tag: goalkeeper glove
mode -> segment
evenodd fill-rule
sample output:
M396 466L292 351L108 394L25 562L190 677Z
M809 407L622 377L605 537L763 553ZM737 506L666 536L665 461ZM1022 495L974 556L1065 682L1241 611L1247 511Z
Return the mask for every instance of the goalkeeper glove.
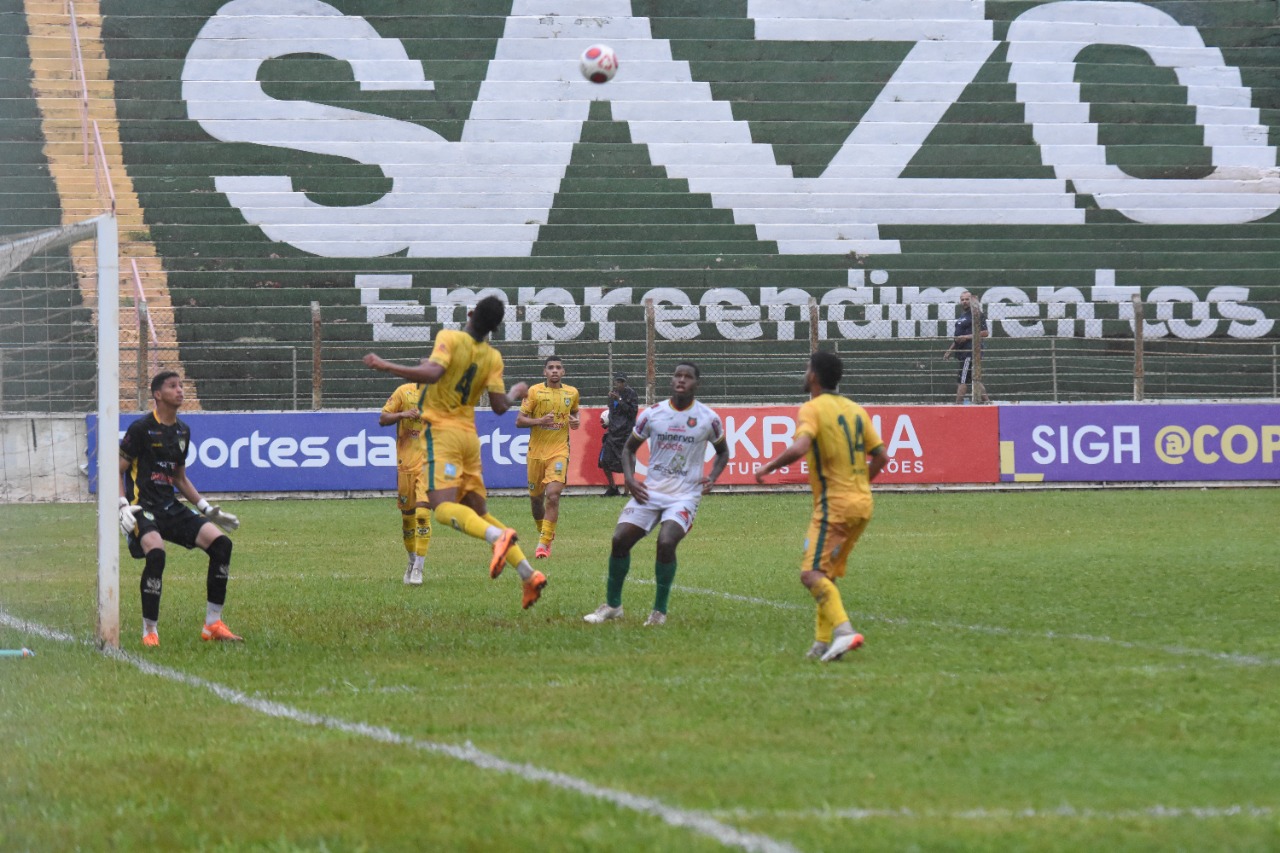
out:
M214 524L224 531L229 532L238 529L240 523L237 516L223 510L218 506L209 504L208 500L202 499L196 507L207 520Z
M126 498L120 496L119 501L120 512L119 517L120 526L123 534L127 537L133 534L136 526L136 519L135 514L141 510L140 506L130 505Z

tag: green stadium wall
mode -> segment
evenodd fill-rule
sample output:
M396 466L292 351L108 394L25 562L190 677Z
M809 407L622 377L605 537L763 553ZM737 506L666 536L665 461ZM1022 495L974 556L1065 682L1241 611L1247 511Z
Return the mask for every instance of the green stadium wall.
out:
M858 385L867 399L939 399L918 374L919 339L948 336L960 289L983 295L994 338L1084 353L1131 338L1131 295L1145 301L1152 347L1280 340L1280 212L1275 133L1280 124L1280 22L1271 0L1116 2L742 0L448 1L429 4L255 0L158 4L150 0L102 0L105 39L125 161L168 275L184 362L208 408L258 407L289 395L290 367L275 346L308 339L308 305L321 303L327 357L355 359L371 347L395 355L423 354L436 329L463 319L457 306L488 290L519 307L499 338L509 361L535 358L549 346L594 356L608 342L620 363L639 366L644 299L656 299L660 353L724 359L716 397L747 400L758 394L763 361L808 352L806 300L818 299L823 343L902 354L896 370ZM380 403L388 389L356 369L326 376L326 400L360 407ZM1244 369L1225 358L1219 371L1223 396L1268 394L1275 366ZM611 44L622 59L618 77L602 86L581 79L576 56L596 41ZM1046 399L1047 387L1033 384L1019 391L1027 399Z

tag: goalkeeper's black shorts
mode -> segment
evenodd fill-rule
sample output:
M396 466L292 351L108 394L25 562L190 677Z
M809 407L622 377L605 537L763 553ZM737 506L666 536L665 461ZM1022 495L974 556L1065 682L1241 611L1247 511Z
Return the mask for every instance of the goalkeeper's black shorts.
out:
M194 548L201 528L207 523L211 523L195 510L180 501L175 500L158 509L147 508L136 514L137 524L137 534L128 536L127 541L130 554L134 559L141 559L145 556L140 543L140 538L150 531L158 531L163 539L190 549Z

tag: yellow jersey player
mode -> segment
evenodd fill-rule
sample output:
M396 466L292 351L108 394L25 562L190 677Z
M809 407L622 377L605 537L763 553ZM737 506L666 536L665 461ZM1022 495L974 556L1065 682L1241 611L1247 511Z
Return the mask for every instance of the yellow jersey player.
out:
M425 455L423 429L424 425L418 405L426 386L414 383L405 383L396 388L381 410L378 423L382 426L396 425L397 453L397 504L402 516L402 538L409 561L403 578L405 585L421 585L423 581L423 568L431 537L430 513L425 478L421 476Z
M437 520L471 537L484 540L492 546L489 577L499 578L505 563L515 566L523 583L522 607L530 608L539 598L548 581L542 572L533 570L518 545L516 532L488 513L474 409L482 394L487 392L491 408L499 416L510 410L512 401L523 400L528 385L519 382L506 392L503 380L503 359L498 351L486 339L502 322L506 307L499 298L492 296L481 299L470 313L464 330L441 330L436 337L431 355L416 365L395 364L371 353L363 358L364 365L426 386L418 406L424 425L425 464L421 475L426 478L428 503Z
M888 461L884 445L865 410L837 392L843 369L838 355L821 351L812 353L803 386L811 398L800 407L794 441L784 451L756 472L756 483L763 483L767 474L806 457L815 505L806 537L800 578L817 603L815 642L806 657L829 662L862 645L864 638L852 628L835 582L845 575L848 556L872 518L873 503L870 485Z
M531 428L527 456L528 485L533 517L541 534L534 558L549 558L558 520L560 495L566 483L570 451L568 430L580 428L578 389L562 383L565 370L562 360L554 355L544 361L544 382L531 386L517 416L516 426Z

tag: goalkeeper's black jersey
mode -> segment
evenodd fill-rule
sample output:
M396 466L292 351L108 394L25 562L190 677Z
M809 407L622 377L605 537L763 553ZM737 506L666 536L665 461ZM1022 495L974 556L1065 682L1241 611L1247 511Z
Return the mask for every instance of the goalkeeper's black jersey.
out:
M180 419L170 426L157 421L154 411L130 424L120 444L120 455L132 463L125 477L126 498L148 510L159 510L174 504L177 499L175 477L184 466L187 452L190 445L190 428Z

